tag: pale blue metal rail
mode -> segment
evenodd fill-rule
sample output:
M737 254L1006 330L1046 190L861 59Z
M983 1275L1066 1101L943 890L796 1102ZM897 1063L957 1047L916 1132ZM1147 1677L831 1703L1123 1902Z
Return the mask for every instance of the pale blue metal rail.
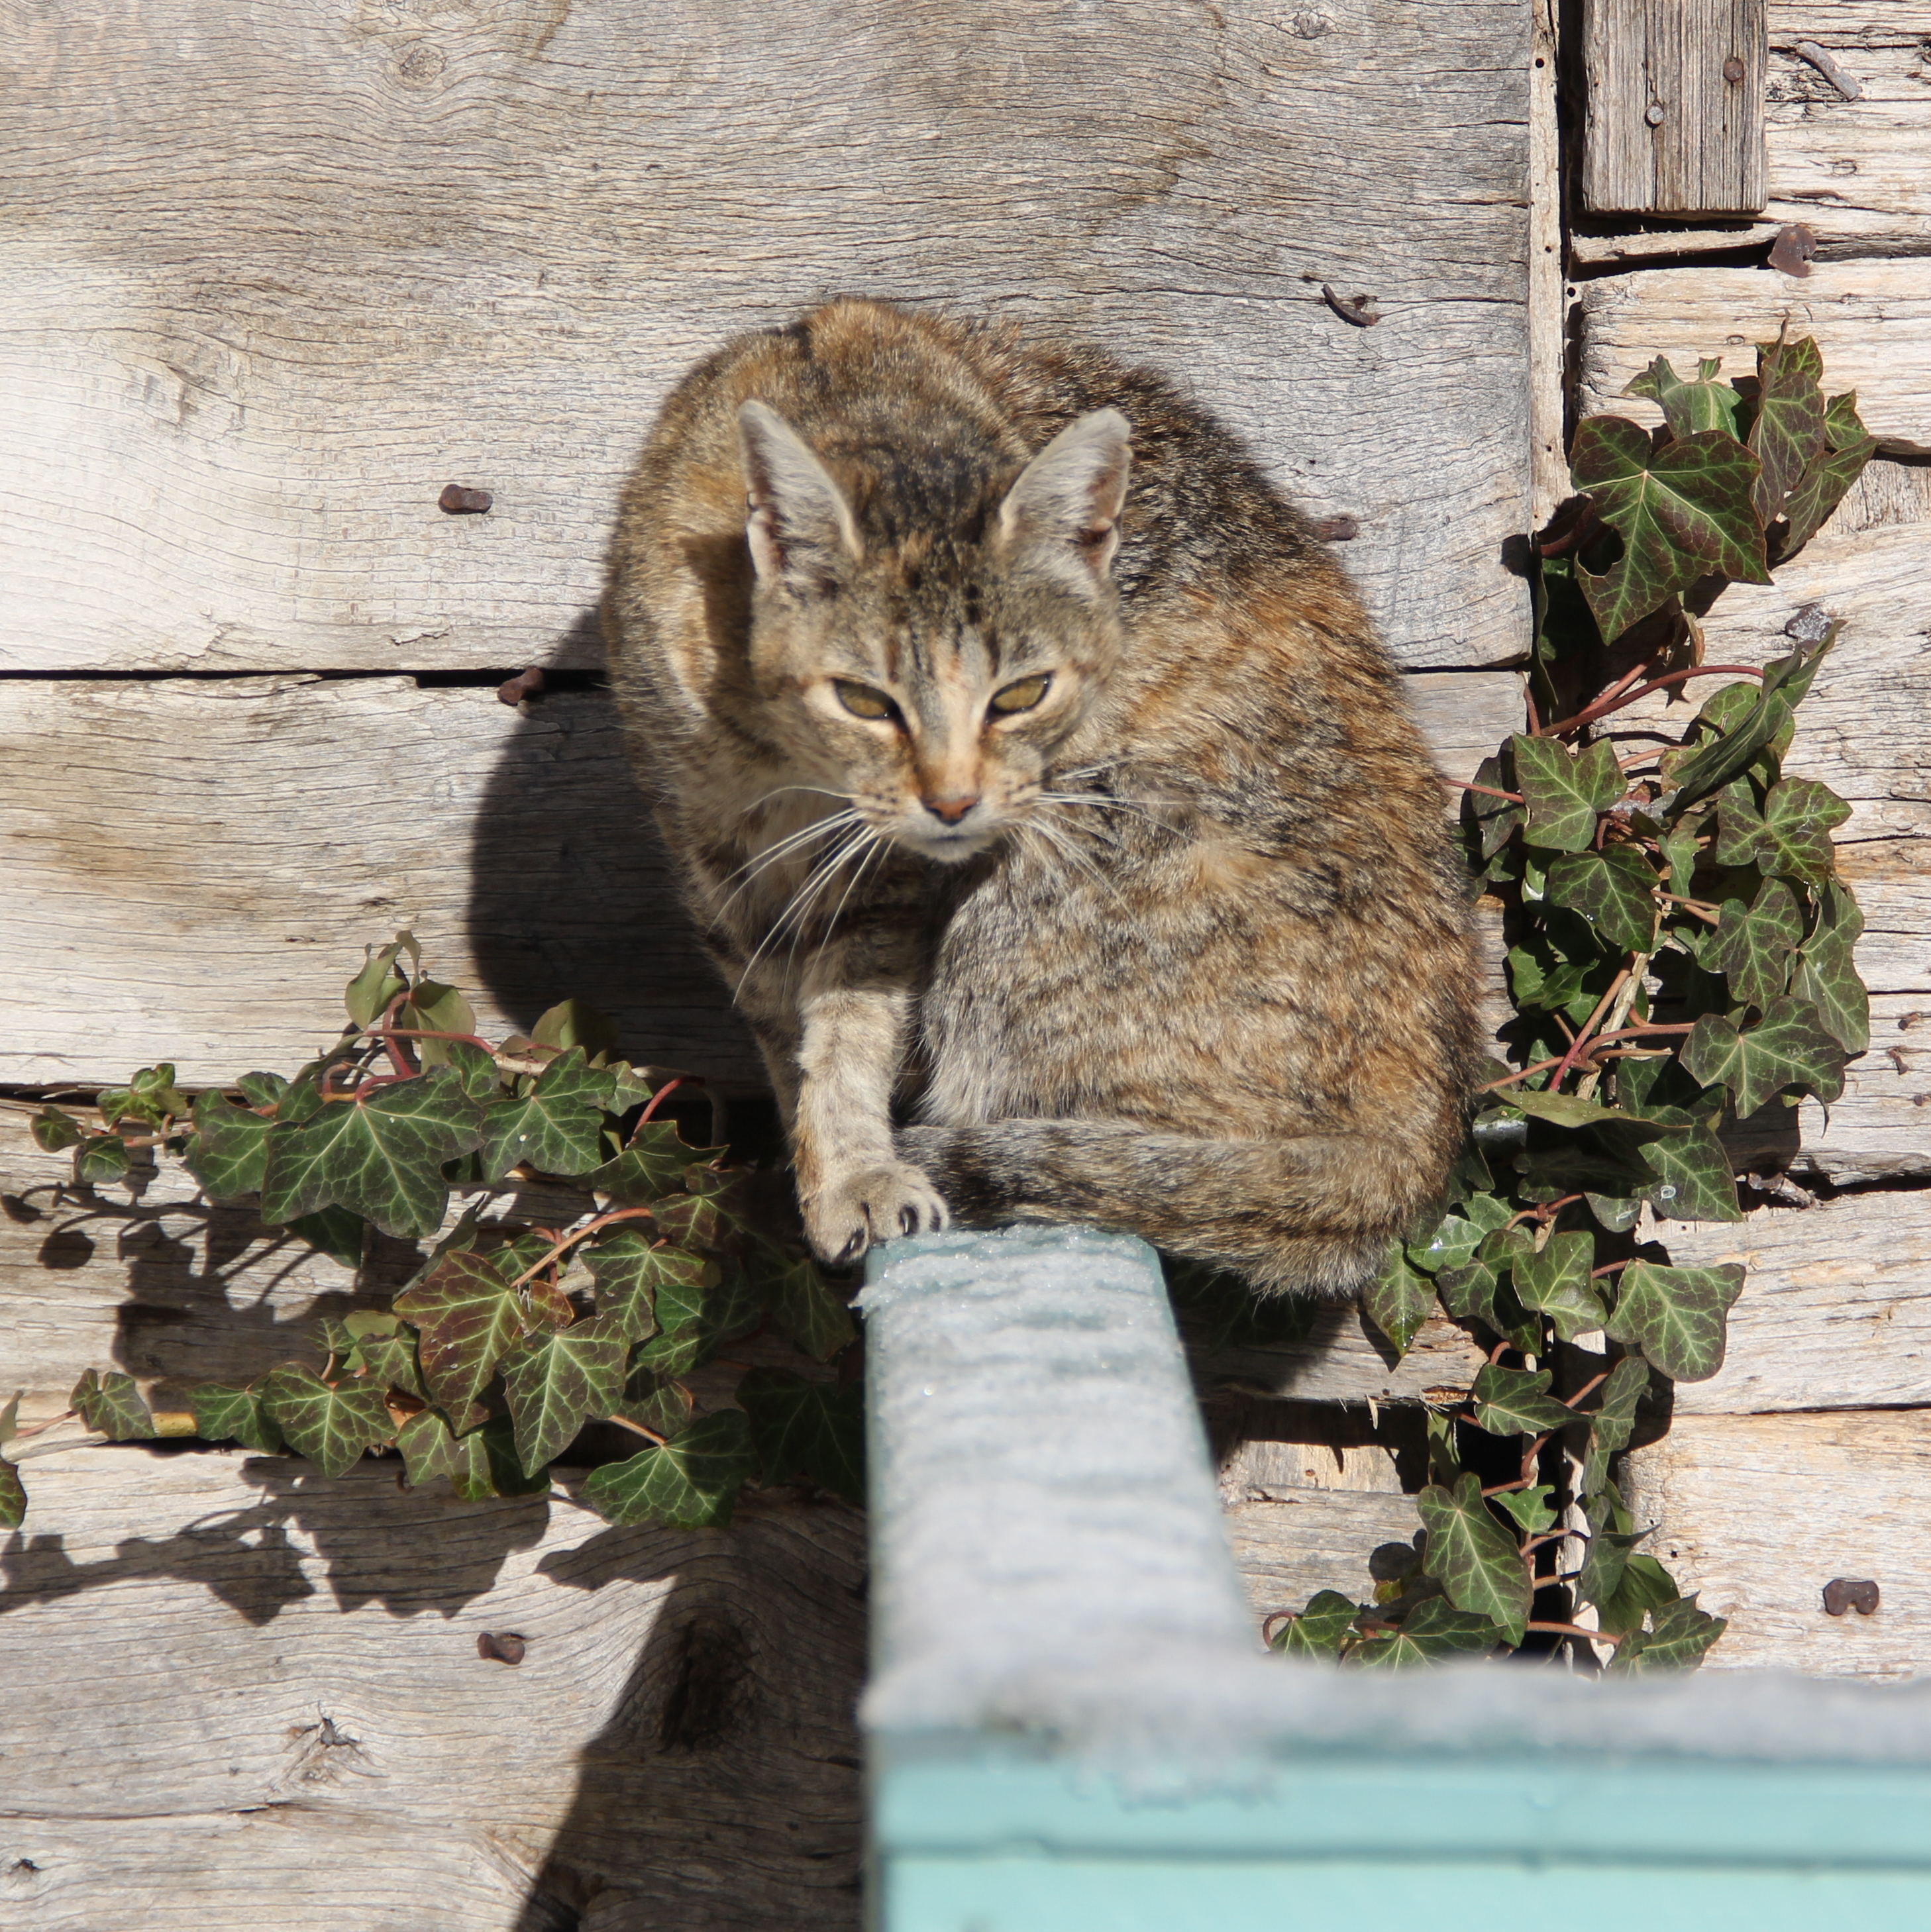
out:
M893 1244L875 1257L866 1297L872 1462L874 1675L864 1708L870 1779L870 1910L875 1932L1278 1932L1423 1918L1434 1932L1483 1932L1545 1920L1569 1932L1815 1932L1833 1924L1931 1928L1931 1688L1835 1686L1740 1673L1623 1685L1518 1667L1473 1666L1381 1679L1287 1664L1260 1652L1225 1542L1204 1439L1154 1256L1125 1237L1017 1228Z

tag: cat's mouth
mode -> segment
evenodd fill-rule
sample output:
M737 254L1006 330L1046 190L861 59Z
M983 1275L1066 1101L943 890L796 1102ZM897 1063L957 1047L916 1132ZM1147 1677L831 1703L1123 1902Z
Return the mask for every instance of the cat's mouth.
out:
M1000 840L1008 829L1004 823L989 818L955 826L902 821L892 827L887 836L902 848L943 864L956 864L980 854Z

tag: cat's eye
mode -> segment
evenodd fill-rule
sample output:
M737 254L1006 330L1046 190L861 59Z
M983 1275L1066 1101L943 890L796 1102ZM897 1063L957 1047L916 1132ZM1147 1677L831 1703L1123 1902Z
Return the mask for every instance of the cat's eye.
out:
M1044 674L1015 682L993 694L989 707L994 714L1011 715L1029 711L1037 707L1043 700L1050 686L1050 678Z
M896 717L898 707L889 697L877 690L857 682L845 680L833 680L833 687L842 706L851 715L866 720L883 720Z

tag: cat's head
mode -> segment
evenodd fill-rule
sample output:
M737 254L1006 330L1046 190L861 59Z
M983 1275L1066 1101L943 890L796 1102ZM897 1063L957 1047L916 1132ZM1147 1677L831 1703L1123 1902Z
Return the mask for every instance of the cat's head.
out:
M999 491L988 459L935 456L926 470L944 472L947 488L910 489L918 466L866 469L851 494L790 424L764 404L751 400L738 413L754 583L749 646L761 736L817 785L848 800L864 826L896 844L945 862L981 852L1036 812L1052 759L1086 714L1119 653L1122 634L1112 568L1130 465L1129 425L1119 411L1104 408L1072 422Z

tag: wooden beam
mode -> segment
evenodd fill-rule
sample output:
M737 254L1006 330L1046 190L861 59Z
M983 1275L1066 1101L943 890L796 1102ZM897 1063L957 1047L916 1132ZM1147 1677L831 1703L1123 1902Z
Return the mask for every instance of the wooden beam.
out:
M1764 0L1586 0L1582 44L1588 98L1581 192L1588 212L1695 215L1756 212L1765 202L1763 105L1765 46Z

